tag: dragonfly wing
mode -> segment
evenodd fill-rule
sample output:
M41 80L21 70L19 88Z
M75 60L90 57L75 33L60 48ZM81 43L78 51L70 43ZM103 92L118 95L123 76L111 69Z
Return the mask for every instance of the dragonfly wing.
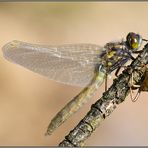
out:
M100 52L103 48L97 45L93 44L68 44L56 46L50 46L34 44L27 43L15 40L15 41L10 42L5 45L2 50L5 58L10 61L20 65L30 70L40 74L49 78L50 79L66 84L78 86L82 87L88 84L92 78L94 74L95 65L100 62L99 56L98 56Z

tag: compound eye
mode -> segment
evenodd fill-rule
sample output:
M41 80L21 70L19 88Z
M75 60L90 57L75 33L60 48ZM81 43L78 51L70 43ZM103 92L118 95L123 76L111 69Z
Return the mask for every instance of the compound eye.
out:
M142 40L141 36L137 34L133 33L129 33L127 36L127 42L131 49L136 50L140 47Z
M132 49L137 49L139 47L139 43L137 39L136 38L132 38L134 39L131 39L131 45Z

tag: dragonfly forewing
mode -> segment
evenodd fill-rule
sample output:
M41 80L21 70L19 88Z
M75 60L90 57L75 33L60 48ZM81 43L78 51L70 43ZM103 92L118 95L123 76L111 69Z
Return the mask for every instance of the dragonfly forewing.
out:
M99 62L98 54L102 51L103 48L98 45L92 44L69 44L54 46L43 45L33 44L23 42L14 40L16 41L14 41L10 42L5 45L2 50L5 58L10 61L20 65L32 71L40 74L49 78L49 79L57 81L66 84L84 87L90 82L94 74L95 65Z

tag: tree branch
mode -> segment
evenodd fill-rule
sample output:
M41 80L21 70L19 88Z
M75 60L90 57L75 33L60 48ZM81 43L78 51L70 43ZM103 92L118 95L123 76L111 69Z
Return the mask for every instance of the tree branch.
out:
M140 84L142 83L142 79L144 76L145 71L145 67L144 65L148 63L148 44L146 44L144 48L142 53L140 53L136 59L129 66L120 74L118 78L114 79L112 86L105 92L104 92L102 97L94 104L92 105L90 110L87 114L78 124L74 129L70 131L70 132L65 138L59 145L61 147L66 147L83 146L86 139L91 136L91 135L104 119L110 115L115 109L118 105L124 101L130 90L129 84L131 79L131 74L133 74L133 84Z

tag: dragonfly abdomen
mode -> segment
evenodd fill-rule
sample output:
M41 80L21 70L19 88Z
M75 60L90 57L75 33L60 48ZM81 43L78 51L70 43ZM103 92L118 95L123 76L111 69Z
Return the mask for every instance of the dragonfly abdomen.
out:
M80 109L82 105L84 105L94 94L98 88L103 82L105 78L105 73L103 65L99 64L101 65L97 65L94 74L94 76L89 84L75 97L59 112L57 114L52 120L49 125L47 130L46 135L51 135L53 131L69 118L72 115Z

